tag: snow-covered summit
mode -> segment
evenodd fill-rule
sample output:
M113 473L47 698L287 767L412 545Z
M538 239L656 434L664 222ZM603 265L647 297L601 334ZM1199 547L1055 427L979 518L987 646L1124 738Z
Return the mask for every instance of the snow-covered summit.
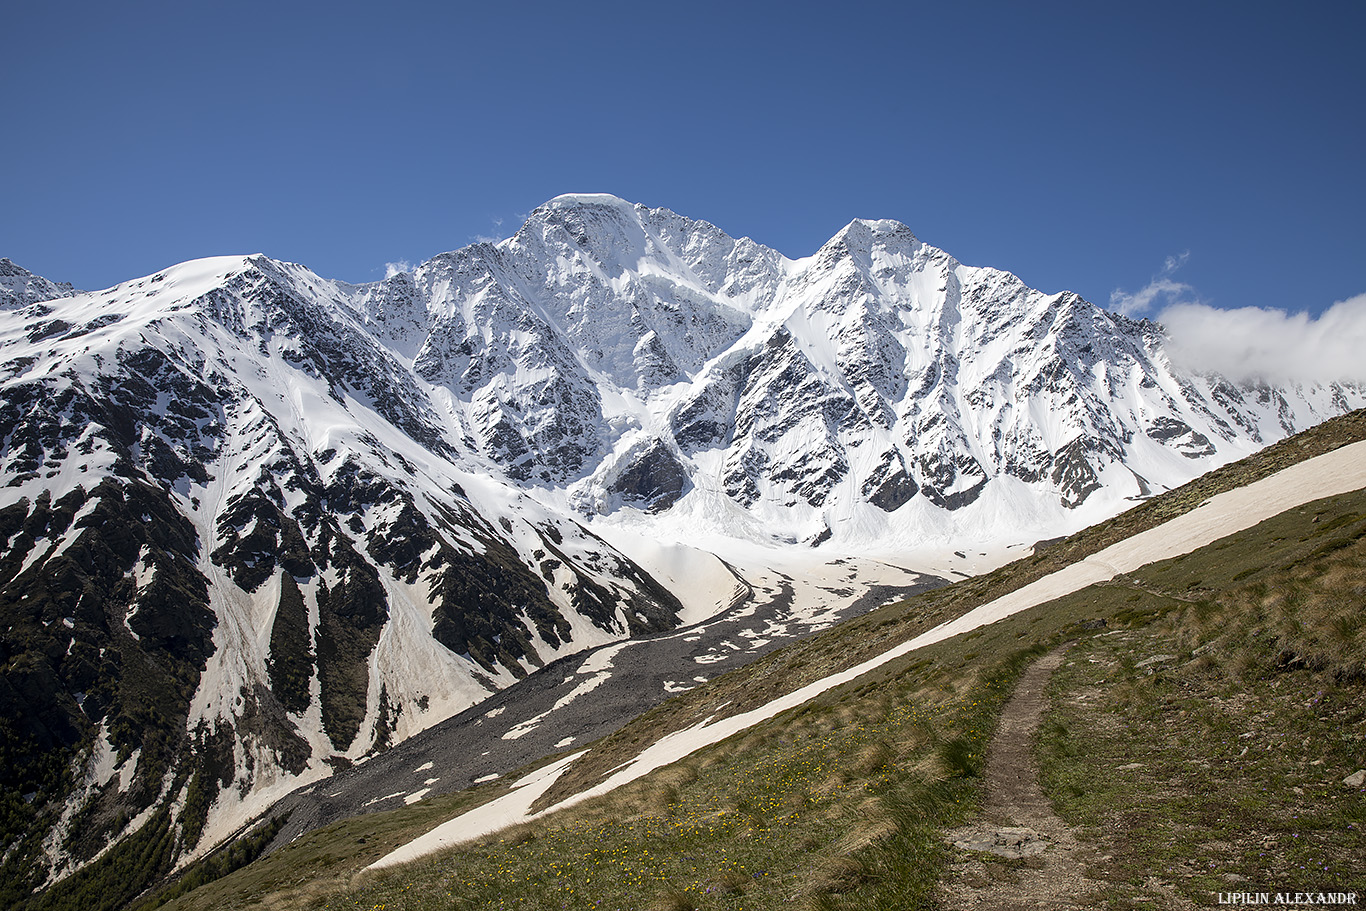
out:
M621 209L633 209L638 206L611 193L567 193L556 196L537 208L577 208L585 206L600 206Z

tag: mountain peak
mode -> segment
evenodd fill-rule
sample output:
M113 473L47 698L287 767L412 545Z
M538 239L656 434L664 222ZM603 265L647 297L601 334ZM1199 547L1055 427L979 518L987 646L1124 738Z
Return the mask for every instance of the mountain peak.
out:
M831 240L844 239L855 241L861 246L877 244L886 245L890 243L915 244L918 240L909 228L903 223L889 219L854 219L838 232Z
M596 233L594 226L616 226L612 232L624 229L633 232L639 230L641 220L635 204L610 194L600 193L583 194L562 194L535 208L523 229L543 230L546 225L566 227L577 242L584 244L588 235Z
M812 258L812 263L818 268L831 268L841 262L850 261L864 269L871 267L871 259L875 250L890 251L894 253L911 254L921 247L921 243L907 226L894 220L854 219L827 241Z
M45 300L70 296L75 293L71 283L55 282L30 272L7 258L0 258L0 308L19 307Z
M23 276L31 276L31 273L16 264L8 258L0 258L0 277Z
M551 200L534 210L516 236L536 248L546 243L552 248L582 252L611 274L633 268L640 259L655 253L656 243L645 223L646 208L609 194L565 194Z

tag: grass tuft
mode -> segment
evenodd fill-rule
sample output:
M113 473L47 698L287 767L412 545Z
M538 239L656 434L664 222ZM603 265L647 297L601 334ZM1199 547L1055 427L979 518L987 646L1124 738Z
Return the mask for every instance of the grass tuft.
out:
M651 907L655 911L699 911L699 906L693 898L686 892L675 889L668 889L658 896Z
M951 776L969 778L978 776L981 768L981 757L976 746L963 736L957 736L941 744L938 751L940 757Z

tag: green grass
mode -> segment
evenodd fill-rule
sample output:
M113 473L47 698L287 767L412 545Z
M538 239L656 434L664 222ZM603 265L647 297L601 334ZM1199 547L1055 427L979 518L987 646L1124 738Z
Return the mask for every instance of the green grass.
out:
M1052 705L1040 737L1041 779L1064 819L1077 826L1105 859L1090 874L1108 883L1113 907L1139 907L1144 883L1156 877L1198 904L1211 904L1219 891L1366 891L1366 789L1345 787L1341 779L1366 765L1366 641L1361 622L1366 599L1366 494L1358 492L1299 508L1188 556L1143 569L1126 583L1152 610L1152 619L1121 635L1093 637L1075 648L1052 682ZM1144 666L1148 657L1166 654L1174 659Z

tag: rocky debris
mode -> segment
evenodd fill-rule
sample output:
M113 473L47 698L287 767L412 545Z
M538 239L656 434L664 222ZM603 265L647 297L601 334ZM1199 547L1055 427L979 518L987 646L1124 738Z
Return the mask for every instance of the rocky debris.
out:
M1018 826L1007 826L987 830L954 841L954 845L961 850L983 852L1010 859L1016 859L1038 855L1048 850L1050 838L1030 828Z
M1136 669L1144 669L1146 673L1151 674L1157 670L1156 665L1176 660L1177 656L1164 654L1157 654L1135 664Z

